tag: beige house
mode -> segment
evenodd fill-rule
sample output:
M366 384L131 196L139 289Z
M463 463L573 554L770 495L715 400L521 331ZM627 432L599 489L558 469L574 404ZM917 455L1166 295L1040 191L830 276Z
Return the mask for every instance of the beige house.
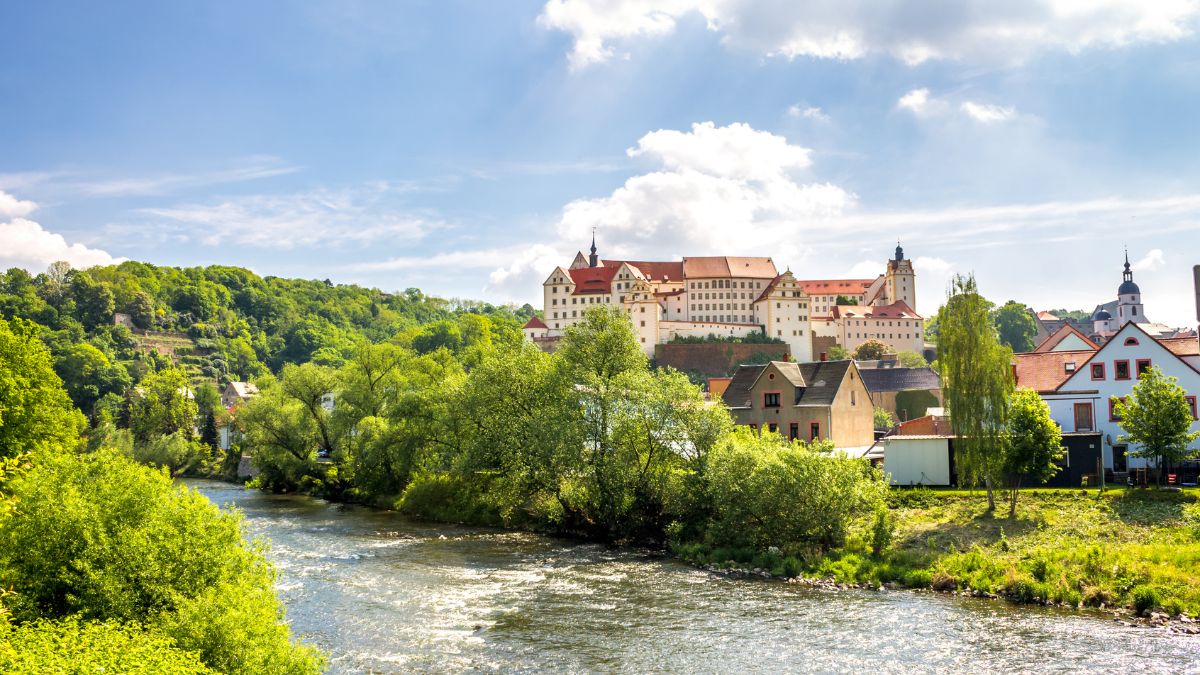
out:
M721 397L737 423L764 431L776 432L787 438L808 441L817 439L831 440L837 448L864 448L874 443L873 410L870 396L854 361L834 361L799 363L775 361L762 365L741 365Z
M257 386L252 383L246 382L230 382L223 391L221 395L222 406L228 409L239 402L247 401L259 393Z

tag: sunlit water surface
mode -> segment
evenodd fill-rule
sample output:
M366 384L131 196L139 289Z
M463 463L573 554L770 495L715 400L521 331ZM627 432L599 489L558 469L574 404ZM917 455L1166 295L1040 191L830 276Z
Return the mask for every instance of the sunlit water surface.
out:
M295 496L273 496L217 482L188 481L221 507L234 506L244 514L250 535L270 539L270 556L280 571L278 588L295 634L328 651L333 673L385 673L414 671L843 672L1200 672L1200 639L1122 625L1104 617L911 592L826 591L773 582L724 579L660 557L518 533L412 522L396 514Z

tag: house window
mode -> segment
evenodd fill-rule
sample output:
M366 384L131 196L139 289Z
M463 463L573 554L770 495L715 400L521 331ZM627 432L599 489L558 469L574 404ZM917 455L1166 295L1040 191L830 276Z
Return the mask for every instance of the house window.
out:
M1092 420L1092 405L1090 402L1074 403L1075 431L1091 431L1095 429Z
M811 422L810 427L809 440L811 441L820 440L820 426L819 422Z
M770 423L768 426L768 430L773 433L777 433L778 431L778 425L774 423Z
M1116 409L1116 402L1113 398L1109 398L1109 420L1115 422L1121 421L1121 418ZM1123 404L1126 400L1126 397L1122 397L1119 399Z
M1197 396L1187 396L1186 399L1190 409L1193 420L1200 419L1197 415Z
M1151 366L1151 359L1138 359L1136 362L1136 368L1137 374L1139 378L1149 370Z
M1105 363L1096 363L1091 365L1091 380L1105 380Z
M1124 346L1135 346L1139 345L1139 340L1135 337L1129 337L1124 340Z
M1127 360L1114 361L1115 380L1129 380L1130 379L1129 361Z
M789 426L789 438L792 440L799 440L799 423L791 423ZM1195 399L1196 398L1192 397L1193 412L1195 409Z
M853 390L851 390L851 405L854 406L856 405L856 392Z
M769 392L763 394L763 405L767 408L780 408L780 392Z

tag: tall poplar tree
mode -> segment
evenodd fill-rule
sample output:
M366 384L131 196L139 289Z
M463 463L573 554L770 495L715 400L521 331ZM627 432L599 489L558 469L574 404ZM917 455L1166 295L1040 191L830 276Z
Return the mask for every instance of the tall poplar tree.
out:
M955 462L963 484L976 485L982 482L986 488L989 513L995 509L993 485L1003 472L1010 398L1014 386L1011 368L1012 350L1001 344L989 315L990 303L980 295L973 275L955 275L951 283L946 304L939 313L939 368L955 441Z

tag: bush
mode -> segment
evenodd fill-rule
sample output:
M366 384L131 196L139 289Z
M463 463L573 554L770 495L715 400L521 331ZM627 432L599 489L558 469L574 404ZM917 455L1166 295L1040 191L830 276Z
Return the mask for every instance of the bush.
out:
M80 622L74 618L55 622L39 620L15 627L0 625L0 673L115 673L156 675L163 673L175 675L216 673L203 664L195 653L178 649L170 638L160 633L142 629L138 624L122 624L115 622Z
M872 528L872 536L871 547L873 555L880 556L884 550L892 543L896 523L894 515L881 503L876 506Z
M1160 605L1160 597L1158 592L1155 588L1145 585L1141 585L1132 589L1131 594L1134 609L1140 615L1148 614L1152 610Z
M172 476L178 476L199 465L210 456L210 451L201 444L193 442L190 431L179 430L169 435L155 437L144 443L134 443L132 450L133 460L158 468L166 468Z
M321 660L311 648L293 645L273 588L274 573L258 545L245 545L239 515L224 513L200 494L174 485L164 473L140 466L111 449L84 455L39 453L31 469L4 483L4 492L15 498L20 507L0 523L0 586L15 591L9 604L16 622L69 618L139 623L172 639L181 650L195 652L207 667L229 673L317 673Z
M443 474L435 474L416 478L410 483L393 507L400 512L418 518L441 522L453 522L486 525L499 525L503 522L497 510L485 502L482 490L460 477Z

